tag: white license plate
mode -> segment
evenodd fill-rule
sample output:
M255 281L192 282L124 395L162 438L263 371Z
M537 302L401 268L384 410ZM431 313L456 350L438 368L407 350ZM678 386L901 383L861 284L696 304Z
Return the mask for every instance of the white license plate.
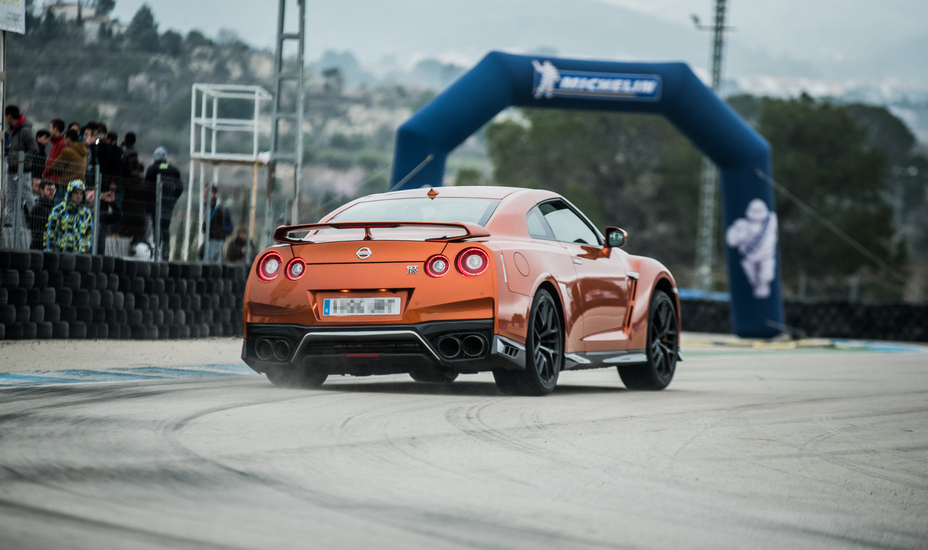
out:
M365 298L348 298L324 299L323 304L323 316L349 316L382 315L400 315L401 298L397 297L367 297Z

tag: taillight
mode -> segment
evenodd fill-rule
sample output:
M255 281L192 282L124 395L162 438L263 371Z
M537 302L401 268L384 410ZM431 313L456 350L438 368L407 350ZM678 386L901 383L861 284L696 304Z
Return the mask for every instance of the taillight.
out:
M436 255L429 258L426 263L426 271L429 276L436 278L441 277L448 273L451 264L447 257L443 255Z
M306 263L300 258L293 258L287 265L285 272L286 277L290 280L295 281L302 277L306 270Z
M456 264L458 271L467 276L477 276L481 274L487 269L489 262L487 254L481 248L469 248L460 253L457 257Z
M259 278L264 281L270 281L277 277L280 271L282 260L280 255L276 252L271 252L262 257L258 265L257 273Z

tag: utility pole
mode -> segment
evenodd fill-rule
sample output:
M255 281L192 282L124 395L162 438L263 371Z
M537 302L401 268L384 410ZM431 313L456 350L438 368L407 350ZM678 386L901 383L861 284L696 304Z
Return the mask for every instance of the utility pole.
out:
M718 168L709 160L704 157L703 162L696 254L696 283L699 290L711 290L715 256L717 211L719 180ZM724 32L729 29L725 24L726 0L715 0L715 25L701 25L697 15L691 15L697 30L711 30L715 33L712 48L712 90L718 94L720 88L724 45Z
M298 10L296 31L290 33L285 30L287 0L279 0L277 39L276 47L270 156L268 167L268 197L270 198L275 180L277 166L279 162L292 163L294 171L293 178L294 194L289 223L298 223L298 208L301 191L301 176L303 145L302 135L304 108L304 61L305 39L305 0L296 0ZM288 151L280 151L280 126L282 121L287 121L293 130L294 138L293 148ZM288 70L284 66L285 45L294 40L297 44L295 65ZM283 109L282 98L285 88L295 95L294 108L288 112Z

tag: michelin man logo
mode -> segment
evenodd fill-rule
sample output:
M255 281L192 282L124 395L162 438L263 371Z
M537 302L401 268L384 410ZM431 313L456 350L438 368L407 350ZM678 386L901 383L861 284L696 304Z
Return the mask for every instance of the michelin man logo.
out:
M540 76L540 80L534 91L534 96L537 100L543 97L550 99L554 96L555 85L562 79L559 70L549 61L545 61L541 63L533 59L532 63L535 70Z
M776 275L776 255L778 223L776 214L769 211L765 203L759 199L754 199L749 204L745 213L745 217L735 220L726 231L726 241L729 247L737 247L742 259L741 264L752 287L755 299L769 298L771 290L770 286Z

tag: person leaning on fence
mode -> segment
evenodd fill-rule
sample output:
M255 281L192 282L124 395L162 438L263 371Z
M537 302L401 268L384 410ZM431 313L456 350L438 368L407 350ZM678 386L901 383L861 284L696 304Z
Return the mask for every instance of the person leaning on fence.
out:
M41 180L39 194L37 201L29 215L29 226L32 236L30 248L36 250L44 250L44 237L46 230L49 216L55 205L54 201L57 188L54 182L47 180Z
M207 230L208 237L204 260L208 262L222 262L222 253L226 238L232 234L234 227L230 211L222 202L218 195L218 185L212 184L210 187L211 196L208 204L209 214Z
M37 151L31 161L29 170L32 176L34 184L36 180L41 181L44 170L47 160L47 147L50 143L51 135L48 130L40 129L35 134L35 139L37 146Z
M147 183L156 185L160 175L161 183L161 211L159 216L160 222L160 231L162 258L166 260L170 258L170 226L175 205L184 190L180 172L175 166L168 162L166 147L160 146L154 152L154 162L147 170L144 178ZM150 204L150 212L155 213L156 204Z
M70 128L65 134L65 146L59 155L52 164L50 172L54 175L58 183L60 191L59 201L64 199L64 186L74 180L82 180L86 169L86 159L87 151L86 147L79 139L78 133Z
M239 226L236 233L236 237L227 241L224 256L226 261L233 264L243 264L250 265L252 261L255 248L253 243L248 238L246 226Z
M67 198L53 209L49 217L44 239L45 250L55 252L66 252L87 253L91 251L93 222L93 215L87 207L85 201L85 187L82 180L74 179L67 186Z
M61 119L52 119L49 125L51 149L48 154L44 170L42 174L43 179L50 180L57 184L58 182L58 175L54 173L51 168L53 163L59 156L66 146L65 137L65 122Z
M20 218L21 239L28 239L30 234L26 223L21 218L24 209L28 212L33 206L32 180L30 171L32 167L32 162L38 151L31 124L15 105L10 105L5 108L5 122L7 129L5 135L5 151L7 155L9 177L5 189L5 194L3 220L4 228L3 245L8 247L14 245L12 228L16 225L15 218ZM23 176L20 182L19 173L20 166L19 158L20 153L24 153ZM16 204L17 189L20 191L21 200L20 204Z
M123 216L122 211L119 205L116 201L116 191L118 184L114 181L102 183L104 191L100 198L97 237L97 254L106 254L106 247L107 237L113 237L118 236L119 226ZM89 206L94 203L94 190L88 190L86 193L86 201Z

